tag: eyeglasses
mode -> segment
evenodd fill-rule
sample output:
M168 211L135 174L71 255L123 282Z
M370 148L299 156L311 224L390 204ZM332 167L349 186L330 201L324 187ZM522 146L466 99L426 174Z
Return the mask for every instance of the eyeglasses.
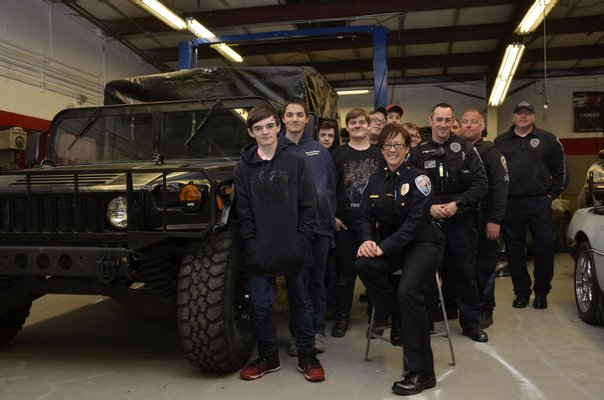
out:
M370 119L371 123L381 124L385 124L386 122L386 121L382 119L372 118Z
M398 143L393 144L389 143L387 143L382 145L382 149L385 150L390 150L393 148L397 150L399 150L407 146L404 145L406 144Z

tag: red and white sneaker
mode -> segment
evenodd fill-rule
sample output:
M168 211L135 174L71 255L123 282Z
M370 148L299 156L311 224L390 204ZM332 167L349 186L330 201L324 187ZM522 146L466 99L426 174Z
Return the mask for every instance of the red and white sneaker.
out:
M240 371L240 378L244 380L254 380L259 378L263 376L264 374L274 372L280 370L281 367L278 355L278 353L262 353L251 363Z
M325 380L325 373L323 368L319 360L317 359L315 350L312 348L310 349L304 349L299 351L299 356L297 369L304 374L305 378L311 382L319 382Z

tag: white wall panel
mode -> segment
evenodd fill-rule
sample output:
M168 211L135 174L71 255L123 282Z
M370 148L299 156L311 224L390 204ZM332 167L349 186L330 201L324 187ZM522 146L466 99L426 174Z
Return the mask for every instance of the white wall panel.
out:
M156 69L141 61L139 57L114 40L106 40L97 29L60 3L35 0L3 0L0 16L0 97L0 110L46 119L50 119L59 111L69 105L78 105L78 99L85 99L84 107L102 103L102 90L106 81L130 76L157 73Z

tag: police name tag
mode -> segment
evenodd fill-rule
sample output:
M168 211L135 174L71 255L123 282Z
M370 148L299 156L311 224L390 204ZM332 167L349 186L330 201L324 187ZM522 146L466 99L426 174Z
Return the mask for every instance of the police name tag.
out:
M424 162L424 169L427 169L436 168L436 160L428 160Z

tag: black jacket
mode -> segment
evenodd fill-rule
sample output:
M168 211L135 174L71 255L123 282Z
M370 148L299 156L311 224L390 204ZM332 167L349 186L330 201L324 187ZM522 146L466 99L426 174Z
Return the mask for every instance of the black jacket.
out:
M557 138L553 133L534 127L533 131L524 137L516 135L513 125L509 131L498 136L495 140L495 145L504 156L507 162L509 177L509 197L531 197L548 195L553 199L557 197L567 185L568 181L566 162L563 147Z
M357 227L360 243L370 240L376 241L386 257L392 255L412 242L416 237L430 221L429 209L432 202L431 197L432 189L430 181L425 172L404 163L395 172L391 172L386 167L369 178L368 186L364 189L360 212L357 217ZM380 237L376 238L376 226Z
M257 144L251 144L244 147L241 158L236 166L235 177L236 207L240 225L240 234L247 251L247 266L249 274L253 276L270 276L285 275L311 266L313 262L311 243L318 228L317 199L312 173L302 155L287 151L284 144L278 143L275 154L271 160L261 160L257 154Z
M487 222L492 222L500 224L504 216L507 203L509 177L508 176L506 162L505 158L492 142L479 139L474 145L482 160L487 175L488 183L488 192L479 203L480 210L487 215Z
M432 181L435 204L442 204L454 201L458 202L459 214L473 210L481 199L487 192L488 186L486 174L479 155L473 145L461 137L451 134L443 144L439 144L431 139L423 142L413 149L411 161L417 168L425 170Z

